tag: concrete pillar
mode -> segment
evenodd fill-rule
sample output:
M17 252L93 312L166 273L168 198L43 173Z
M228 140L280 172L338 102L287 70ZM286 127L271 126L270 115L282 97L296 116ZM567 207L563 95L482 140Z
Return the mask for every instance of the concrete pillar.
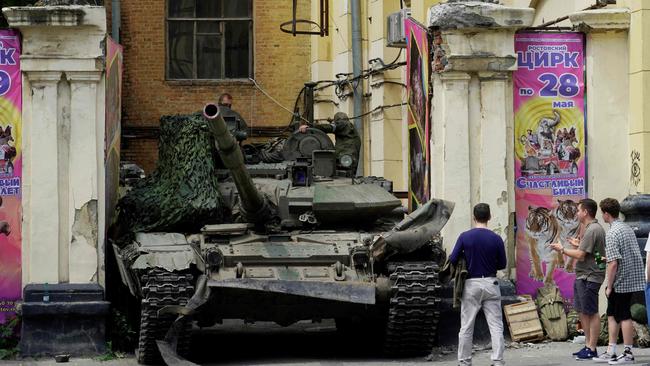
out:
M472 205L481 202L488 203L492 209L492 229L505 239L509 229L509 213L515 209L511 198L515 196L509 194L508 188L512 184L514 177L512 166L508 165L511 161L507 156L515 151L512 135L513 128L512 109L512 85L508 80L508 73L479 72L480 86L480 132L479 162L477 184L478 198L472 201Z
M24 84L32 98L22 107L31 111L30 135L27 137L26 146L24 177L25 185L23 192L31 204L31 209L23 209L24 220L29 223L27 232L22 234L25 256L23 276L27 276L32 282L47 283L58 283L60 278L66 276L60 272L62 265L67 264L67 253L64 248L59 248L59 219L58 210L53 213L52 208L59 209L58 164L57 104L50 101L57 101L57 87L62 75L60 71L35 71L24 73ZM38 165L39 169L33 169L34 165Z
M432 196L457 202L452 218L443 231L447 251L451 250L459 234L472 226L472 206L480 201L490 204L493 218L489 226L506 241L510 256L514 248L513 228L510 222L510 215L514 210L513 126L511 72L515 69L514 34L517 29L532 25L534 9L512 8L490 3L472 2L454 2L435 5L429 9L428 26L434 31L432 70L437 71L440 76L434 76L432 111Z
M98 112L98 99L101 94L101 104L103 104L103 92L98 94L98 85L104 74L100 71L85 71L81 72L66 72L71 89L70 111L70 152L69 161L71 167L91 167L95 169L70 169L69 173L70 193L70 213L74 213L71 229L70 248L70 283L82 283L97 280L99 262L98 261L99 254L98 249L102 248L98 240L98 201L92 197L98 197L99 182L98 175L103 165L98 162L98 150L103 153L103 145L98 149L98 142L96 138L98 126L94 121L103 120L103 108L100 116Z
M471 222L466 219L469 217L471 200L470 183L470 156L469 147L470 143L469 128L469 106L468 102L470 75L463 72L448 72L440 75L441 89L441 97L440 104L434 106L441 109L440 124L436 123L432 129L432 134L440 136L435 141L432 152L443 150L441 154L432 155L440 163L435 165L440 169L432 169L433 190L430 197L438 197L450 200L456 203L453 215L454 219L449 221L443 232L446 246L452 248L459 233L467 229Z
M98 223L103 221L103 193L104 69L104 44L106 32L105 7L79 6L53 6L49 7L19 7L2 9L11 26L20 29L23 36L22 68L24 84L29 92L24 94L23 122L29 127L25 132L26 155L24 179L26 183L24 204L25 230L23 234L23 246L28 253L23 260L23 283L98 283L103 266L97 261L103 251L103 228L98 231Z
M104 51L106 36L106 16L104 6L56 6L3 8L10 25L21 30L23 42L22 66L24 91L23 98L24 151L23 248L23 313L20 349L24 356L48 355L55 353L69 353L75 356L105 352L105 323L109 305L104 299L103 282L104 234L104 150L105 112Z

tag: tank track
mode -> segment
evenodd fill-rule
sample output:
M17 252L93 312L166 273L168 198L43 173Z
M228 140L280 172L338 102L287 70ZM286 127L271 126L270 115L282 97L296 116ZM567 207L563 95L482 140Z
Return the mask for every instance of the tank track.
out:
M438 279L439 266L433 262L405 262L403 263L389 263L388 268L392 289L390 298L384 343L384 353L389 356L395 356L399 357L425 355L430 353L437 340L437 329L440 313L440 305L442 300L439 296L441 287Z
M194 293L193 278L191 274L172 272L159 269L151 269L141 276L142 292L143 297L141 301L141 318L137 358L139 364L156 364L162 361L155 341L164 338L176 316L172 315L158 316L157 312L163 307L169 305L185 305ZM182 356L188 355L190 341L191 321L183 325L183 330L178 336L177 353Z

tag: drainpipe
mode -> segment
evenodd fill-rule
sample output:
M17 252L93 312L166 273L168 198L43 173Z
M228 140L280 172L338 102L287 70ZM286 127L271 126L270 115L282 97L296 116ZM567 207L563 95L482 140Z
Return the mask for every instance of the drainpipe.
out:
M362 52L361 15L360 0L350 0L351 7L352 23L352 51L353 73L355 78L360 76L362 71ZM363 112L363 79L357 79L357 83L353 93L354 103L354 116L360 116ZM362 144L359 155L359 162L357 170L357 175L364 175L363 163L364 161L364 140L363 121L362 117L354 118L354 124L360 136Z
M112 38L116 41L114 42L120 43L120 37L121 17L121 13L120 0L112 0L112 10L111 14L112 18Z

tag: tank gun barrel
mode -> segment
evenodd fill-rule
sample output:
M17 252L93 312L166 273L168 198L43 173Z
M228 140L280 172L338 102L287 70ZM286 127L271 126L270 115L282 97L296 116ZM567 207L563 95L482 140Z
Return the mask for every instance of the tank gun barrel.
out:
M229 170L237 188L241 203L241 208L242 214L247 221L258 223L262 223L268 219L270 209L265 199L256 188L252 179L249 173L245 167L243 155L239 147L234 138L231 134L216 104L208 103L203 110L203 114L207 121L208 127L214 138L221 158L224 164Z

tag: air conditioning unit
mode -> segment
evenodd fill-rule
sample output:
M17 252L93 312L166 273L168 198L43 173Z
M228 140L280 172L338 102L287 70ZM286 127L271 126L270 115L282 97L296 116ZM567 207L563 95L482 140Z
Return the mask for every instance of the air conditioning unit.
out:
M387 33L386 37L387 41L387 46L389 47L406 48L406 42L404 30L404 20L411 16L411 8L404 8L397 12L390 14L387 18Z

